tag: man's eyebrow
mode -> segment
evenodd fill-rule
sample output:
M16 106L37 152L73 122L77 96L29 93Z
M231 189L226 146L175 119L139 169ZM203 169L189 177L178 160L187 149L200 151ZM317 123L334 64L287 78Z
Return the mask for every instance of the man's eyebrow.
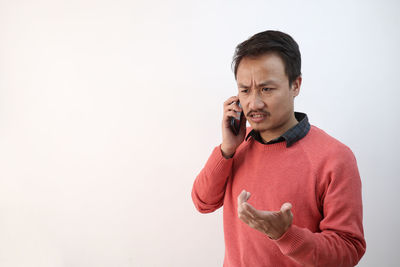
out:
M242 85L244 84L239 83L238 86L240 88L250 88L250 86Z
M268 81L264 81L258 84L257 87L259 87L271 85L276 85L276 82L273 80L266 80ZM241 88L249 88L251 87L240 83L238 83L238 87Z
M258 84L257 86L259 87L271 85L276 85L276 82L273 80L266 80L268 81L264 81Z

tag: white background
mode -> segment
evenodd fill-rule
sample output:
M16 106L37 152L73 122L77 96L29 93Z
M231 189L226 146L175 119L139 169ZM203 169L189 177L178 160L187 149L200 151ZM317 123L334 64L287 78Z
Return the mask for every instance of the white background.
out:
M356 155L363 183L364 223L367 251L359 266L397 266L400 217L398 213L399 177L399 123L398 114L400 63L400 6L397 1L213 1L138 1L108 0L38 1L0 0L0 267L118 266L222 266L224 247L221 209L211 214L203 215L195 210L190 195L193 182L214 147L221 142L220 126L223 100L237 93L230 65L235 46L255 33L269 29L281 30L293 36L301 47L303 82L300 95L296 100L295 109L307 113L311 123L321 128L350 147Z

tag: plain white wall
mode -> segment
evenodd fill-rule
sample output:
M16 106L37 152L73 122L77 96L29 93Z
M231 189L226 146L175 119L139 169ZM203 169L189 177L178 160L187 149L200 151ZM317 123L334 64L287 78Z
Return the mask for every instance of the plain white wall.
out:
M220 126L223 100L237 93L230 65L235 45L256 33L268 29L282 30L292 35L300 46L303 62L303 83L300 96L296 99L296 110L306 112L311 122L351 147L357 158L363 183L364 221L367 251L359 266L396 266L400 218L397 211L399 179L399 92L400 32L399 5L397 1L203 1L149 1L103 0L43 1L0 0L0 266L9 267L110 266L117 267L140 266L222 266L224 250L221 209L209 215L198 214L192 203L190 195L193 182L212 150L221 140Z

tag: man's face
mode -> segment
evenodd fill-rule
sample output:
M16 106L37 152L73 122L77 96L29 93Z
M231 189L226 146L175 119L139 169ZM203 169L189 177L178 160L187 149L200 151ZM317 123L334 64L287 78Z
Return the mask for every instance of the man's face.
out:
M239 91L239 99L244 113L252 128L261 133L277 133L281 134L281 130L288 130L287 126L293 122L294 104L294 97L298 95L301 82L301 77L297 78L290 87L288 78L285 72L284 62L276 53L267 53L255 58L243 58L239 64L236 77Z

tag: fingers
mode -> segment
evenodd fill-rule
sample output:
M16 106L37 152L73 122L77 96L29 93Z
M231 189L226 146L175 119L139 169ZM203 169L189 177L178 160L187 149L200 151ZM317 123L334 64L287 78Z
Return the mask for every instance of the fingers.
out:
M239 194L238 199L238 206L242 204L243 202L247 201L247 192L245 190L241 190L243 191Z
M230 111L225 111L225 115L228 117L234 117L239 120L240 118L240 113L237 112L233 110L228 110Z
M247 202L242 202L238 207L238 215L239 219L245 223L252 228L253 228L263 233L267 234L268 232L268 226L265 222L261 216L259 216L259 211L256 210L252 205ZM251 195L247 194L248 198Z
M237 96L233 96L231 97L225 101L223 107L223 114L224 112L223 118L223 122L224 128L229 128L230 126L230 118L235 118L239 120L241 120L240 119L242 108L238 106L237 101L239 101L239 99Z
M239 99L239 97L237 96L231 96L231 97L227 99L224 103L224 107L227 106L231 105L233 102L237 102Z
M284 203L281 207L280 211L266 211L258 210L246 201L250 198L250 193L243 190L238 197L238 215L239 219L251 227L267 235L273 239L277 239L285 233L292 223L293 215L291 211L292 207L292 203Z
M224 111L225 113L232 110L237 112L241 112L242 110L242 109L238 104L239 98L237 96L233 96L231 97L225 101L223 107L224 107ZM236 117L237 117L237 115L233 116Z
M249 191L248 193L247 191L243 189L241 193L239 194L238 199L238 204L241 204L245 202L249 199L251 195Z
M252 217L250 213L245 209L247 209L246 206L247 203L246 202L249 198L250 197L250 193L245 191L246 190L242 190L238 197L238 215L240 219L244 219L242 218L245 217ZM244 218L245 219L247 218Z
M229 117L234 117L238 119L240 119L242 109L238 108L237 105L232 104L232 105L225 107L224 112L224 114L228 116Z
M257 218L261 218L259 211L252 206L252 205L247 202L246 202L242 204L244 211L249 214L252 218L257 219Z
M250 197L251 196L250 192L248 192L244 190L243 189L240 195L239 193L238 200L238 215L240 219L248 224L250 219L256 219L255 214L256 216L256 212L254 212L256 209L246 202Z
M254 223L256 222L256 218L255 218L247 211L245 206L246 206L247 203L245 202L238 206L238 215L239 219L243 221L245 223L253 227Z

